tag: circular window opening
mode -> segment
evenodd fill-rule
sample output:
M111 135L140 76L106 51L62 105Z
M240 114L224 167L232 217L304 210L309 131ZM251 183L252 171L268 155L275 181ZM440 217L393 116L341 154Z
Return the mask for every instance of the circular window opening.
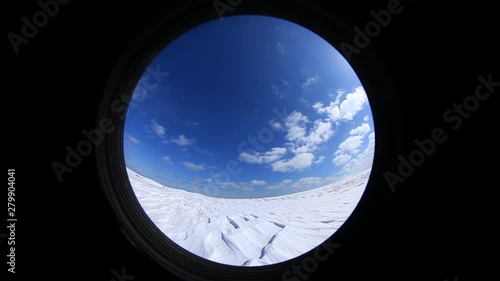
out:
M187 251L212 262L235 266L266 266L290 260L306 253L320 245L340 228L354 210L366 187L373 162L375 136L371 109L364 89L355 72L337 50L316 34L292 22L268 16L241 15L207 22L189 30L168 44L150 63L136 87L128 109L123 135L124 154L129 180L138 201L155 226L169 239Z

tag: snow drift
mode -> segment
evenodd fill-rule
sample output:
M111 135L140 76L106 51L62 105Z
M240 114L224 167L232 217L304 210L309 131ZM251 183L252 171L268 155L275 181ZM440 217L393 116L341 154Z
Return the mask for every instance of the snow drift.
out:
M223 264L243 266L257 266L278 263L294 258L311 250L326 240L342 225L352 212L359 201L365 188L370 173L369 169L335 183L315 189L283 196L253 199L232 199L216 198L167 187L142 176L127 168L130 182L137 197L144 210L159 229L169 238L188 251L206 259Z

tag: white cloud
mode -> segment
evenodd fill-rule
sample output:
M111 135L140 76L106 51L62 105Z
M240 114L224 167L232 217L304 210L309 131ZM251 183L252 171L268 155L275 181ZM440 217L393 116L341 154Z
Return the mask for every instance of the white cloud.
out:
M287 132L286 139L293 142L302 138L306 135L306 124L309 122L307 116L306 116L299 112L295 111L294 111L288 115L285 119L285 125L287 128L288 134Z
M321 184L322 179L319 177L306 177L298 180L290 187L295 188L303 188L306 186L310 187L311 186L320 186Z
M199 122L198 121L194 121L188 120L184 122L189 126L195 126L199 125Z
M371 168L373 162L375 146L375 133L368 134L368 144L364 151L357 155L357 157L347 162L339 173L347 173L351 172L352 173L362 171Z
M283 185L279 185L279 184L277 185L271 185L266 187L267 190L273 190L285 188L285 186Z
M269 125L270 125L272 129L277 130L277 131L284 130L284 126L280 122L275 120L271 120L270 122L269 120Z
M369 120L369 116L367 115L362 119L366 122Z
M366 93L363 87L357 87L354 92L347 94L344 100L340 105L340 111L343 119L352 120L356 113L360 111L367 102L367 98Z
M338 93L336 100L331 102L328 106L324 106L322 103L318 102L313 105L313 108L320 114L327 114L332 122L336 122L340 120L344 121L347 120L352 120L355 115L361 110L368 101L366 94L363 87L357 87L354 92L347 94L344 100L340 103L340 99L343 95L343 91L338 89L337 93Z
M338 147L340 151L345 152L349 152L353 154L357 154L359 152L359 148L363 142L364 135L356 135L354 136L350 136L343 142ZM339 151L336 152L337 155Z
M271 84L271 89L272 93L280 98L283 98L285 95L285 93L281 91L280 90L275 84Z
M163 156L165 157L162 157L162 159L165 163L169 164L173 164L172 161L171 157L167 156Z
M368 123L362 123L361 125L356 128L352 129L349 133L351 135L363 135L363 136L367 134L371 129Z
M127 137L128 141L129 141L136 144L140 144L140 141L134 137L130 135L125 136Z
M308 90L309 87L318 82L319 79L318 76L311 76L313 77L308 77L305 82L303 82L301 86L303 90Z
M327 177L323 178L317 177L306 177L300 179L293 183L290 187L297 190L305 190L324 186L333 183L336 179L337 178L331 177Z
M165 128L157 123L156 119L152 119L151 122L152 123L151 128L155 134L162 138L164 137L166 132Z
M332 122L319 119L315 121L312 129L307 133L307 123L309 123L308 117L299 112L294 111L285 118L285 125L287 129L287 134L285 137L288 142L287 144L291 147L291 151L295 153L313 152L317 149L319 145L329 140L333 134Z
M183 161L183 165L189 169L195 171L201 171L206 169L204 165L198 165L191 162L189 162L185 161L184 163Z
M314 121L314 126L304 141L304 142L315 150L318 145L323 143L330 139L330 138L333 134L333 131L331 122L327 121L319 120Z
M203 181L207 183L212 183L213 182L212 178L208 178Z
M285 137L287 148L280 147L276 147L266 152L252 152L254 153L242 152L239 157L239 160L250 164L270 164L273 171L283 172L298 171L305 169L314 163L317 164L324 162L324 156L317 157L312 153L319 149L320 145L326 142L332 137L333 133L332 123L328 120L323 120L319 119L315 121L313 126L308 130L307 125L309 122L308 117L297 111L293 111L284 119L284 125L277 121L273 120L269 122L270 126L275 129L286 130L287 133ZM294 155L287 159L282 159L288 151Z
M352 158L352 156L348 154L343 153L339 153L332 161L332 162L335 166L339 166L344 165L349 162Z
M195 148L199 153L203 155L206 155L210 156L214 154L209 150L201 149L199 146L195 146Z
M331 121L331 122L335 122L339 120L341 118L339 105L339 101L338 99L329 103L331 104L327 106L324 106L324 104L320 102L316 102L312 107L320 114L325 114L325 112Z
M325 156L319 156L319 157L315 162L314 160L314 164L319 164L323 163L323 162L325 158Z
M289 84L289 82L287 80L283 79L279 80L281 81L283 85L288 86Z
M250 184L255 185L264 185L267 183L263 180L252 180L250 183Z
M303 153L297 154L293 157L291 159L285 160L279 160L271 164L273 172L274 171L284 172L295 171L299 171L310 166L313 162L314 158L315 157L313 153L307 152L308 153Z
M283 189L284 188L289 187L289 185L294 181L290 179L287 179L283 180L275 185L271 185L266 187L267 190Z
M186 146L191 145L195 143L195 139L189 139L184 136L185 135L181 135L176 139L175 139L170 140L180 146Z
M145 100L148 95L148 91L144 88L139 86L143 81L144 78L140 78L142 79L138 82L138 86L134 89L134 92L132 96L132 100L134 101L138 101L139 102Z
M321 110L322 112L324 107L323 103L319 102L317 102L312 106L319 114Z
M323 178L319 177L308 177L302 178L294 182L293 180L289 179L284 180L275 185L271 185L266 187L267 190L273 190L289 188L293 189L295 191L306 190L314 188L321 187L326 185L331 184L339 179L336 177L328 176Z
M236 189L247 190L253 190L255 186L262 186L266 184L266 181L262 180L253 180L249 182L236 182L224 181L222 178L220 182L218 182L216 178L215 181L217 185L224 189L232 188ZM214 176L217 178L219 177L224 178L224 176L216 175ZM268 187L265 188L268 189Z
M284 48L282 43L278 41L276 43L276 48L278 52L282 55L285 53L285 48Z
M250 164L265 164L270 163L276 161L282 157L287 152L286 148L279 147L275 147L270 150L266 152L263 153L259 152L252 153L242 152L239 157L239 160Z

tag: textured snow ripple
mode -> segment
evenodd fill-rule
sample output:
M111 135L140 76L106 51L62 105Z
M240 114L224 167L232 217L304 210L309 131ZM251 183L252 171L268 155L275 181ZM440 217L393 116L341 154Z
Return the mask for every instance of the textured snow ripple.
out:
M231 265L256 266L272 264L292 259L309 251L328 239L347 219L358 203L368 180L370 169L333 184L315 189L283 196L253 199L236 199L214 198L167 187L127 169L130 182L137 197L144 210L159 229L169 238L185 249L201 257L220 263Z

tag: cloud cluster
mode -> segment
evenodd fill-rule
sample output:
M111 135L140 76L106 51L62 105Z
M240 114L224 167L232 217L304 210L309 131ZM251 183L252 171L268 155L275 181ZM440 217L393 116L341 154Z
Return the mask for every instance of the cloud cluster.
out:
M187 168L194 171L201 171L206 170L206 167L204 165L192 163L192 162L185 161L184 163L183 161L183 165Z
M170 165L173 164L171 157L167 156L163 156L165 157L162 157L162 159L165 163Z
M309 117L298 111L293 111L280 122L272 119L269 124L274 130L286 132L284 147L275 147L268 151L262 152L242 152L239 156L240 161L250 164L261 164L269 166L273 171L280 172L285 172L300 171L309 167L313 164L323 162L324 156L317 157L314 153L334 135L334 125L338 125L339 122L351 120L360 111L361 111L367 102L366 93L362 87L357 87L352 93L348 93L343 100L341 100L346 91L338 89L336 99L326 106L318 102L311 107L320 115L327 115L322 119L318 119L312 122ZM349 163L359 152L360 147L362 146L364 137L371 129L368 123L364 123L349 132L349 137L341 143L331 162L336 166L340 166ZM302 85L302 89L307 89L318 81L318 77L309 77Z
M268 151L263 153L259 152L250 153L246 152L242 152L239 157L240 160L247 163L252 164L266 164L271 163L276 161L286 154L287 150L286 148L279 147L275 147Z
M154 133L158 136L162 138L165 137L166 132L165 128L157 123L156 119L152 119L151 122L151 128Z
M365 105L368 101L365 91L363 87L357 87L354 92L347 94L344 100L340 103L340 99L344 93L339 93L334 101L331 101L329 105L325 106L323 103L319 102L315 103L312 107L320 114L326 114L332 122L351 120L358 112L362 110Z
M320 157L315 161L316 157L313 153L318 149L320 145L328 141L334 133L331 121L318 119L310 126L308 117L297 111L293 111L284 119L283 124L275 120L269 122L272 128L278 129L286 131L285 140L285 147L275 147L268 151L264 152L242 152L239 157L239 160L250 164L269 164L273 171L283 172L296 171L302 170L310 166L315 162L320 163L324 158ZM288 153L289 157L285 158Z
M215 180L220 188L225 189L233 188L234 189L239 189L247 191L252 191L256 187L258 187L266 185L268 183L264 180L256 180L256 179L246 182L240 182L222 181L217 181L217 179ZM214 181L210 178L208 178L203 181L207 183L211 183ZM219 175L214 175L216 179L219 177L223 178L223 176Z
M185 135L181 135L176 138L170 140L180 146L186 146L191 145L195 143L195 139L189 139L184 136Z
M342 166L341 173L360 171L371 167L374 154L375 142L375 135L373 132L368 135L371 130L369 124L364 123L349 132L349 136L339 145L337 150L334 154L332 162L335 166ZM368 139L368 143L365 149L360 153L360 148L366 138Z
M139 144L140 144L140 141L136 138L128 134L127 136L126 134L126 140L132 143Z

